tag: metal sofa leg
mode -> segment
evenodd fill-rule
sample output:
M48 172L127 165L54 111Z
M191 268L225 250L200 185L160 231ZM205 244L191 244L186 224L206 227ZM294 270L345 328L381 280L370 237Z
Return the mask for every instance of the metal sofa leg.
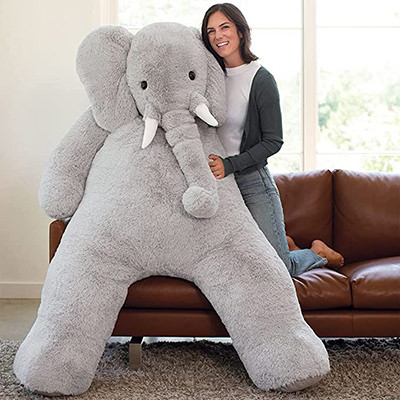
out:
M130 342L129 345L129 365L130 369L134 370L138 370L141 366L142 356L142 345L143 337L132 337Z

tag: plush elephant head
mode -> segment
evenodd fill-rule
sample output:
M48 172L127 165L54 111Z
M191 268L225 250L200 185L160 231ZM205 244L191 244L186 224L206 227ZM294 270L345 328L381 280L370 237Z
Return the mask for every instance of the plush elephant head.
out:
M156 132L156 127L159 123L168 132L175 127L172 120L176 119L176 125L184 123L184 118L196 115L210 125L215 127L223 119L225 114L223 77L222 71L212 55L205 48L200 39L198 31L179 24L169 23L158 23L147 26L137 33L132 43L127 62L127 80L139 111L144 117L146 124L143 147L150 143Z
M89 34L82 43L78 52L77 70L91 101L95 118L99 125L105 129L112 131L138 116L136 108L144 119L145 125L142 142L143 152L150 145L157 132L164 134L172 149L189 186L183 197L183 203L186 211L198 218L206 218L214 215L218 207L218 199L215 180L208 166L207 158L204 153L197 124L194 119L198 117L212 127L224 123L226 110L224 77L221 69L214 57L207 51L201 40L200 34L196 29L173 23L157 23L146 26L134 36L122 27L102 27ZM162 127L165 132L156 129Z

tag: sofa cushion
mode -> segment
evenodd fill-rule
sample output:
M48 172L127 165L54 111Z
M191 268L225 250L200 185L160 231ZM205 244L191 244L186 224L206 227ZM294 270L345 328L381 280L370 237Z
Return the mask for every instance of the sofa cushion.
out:
M206 298L194 283L182 279L162 276L153 276L134 283L130 287L123 307L131 308L170 309L200 309L211 310L212 306Z
M154 276L142 280L135 283L129 288L127 297L124 304L123 308L168 309L193 309L212 310L212 306L206 298L194 283L181 279L168 277ZM351 306L351 298L349 282L347 277L337 272L324 268L318 268L293 278L300 305L303 310L332 309Z
M351 306L351 294L349 280L345 275L327 268L316 268L293 278L299 302L302 310L322 310L342 308Z
M367 261L359 262L345 266L340 271L349 278L351 286L353 307L357 309L400 309L400 257L389 257L391 258L376 259Z
M343 254L345 258L346 264L359 261L400 255L400 175L376 173L365 173L340 170L334 170L333 175L334 209L333 225L334 229L334 249Z
M320 170L295 173L279 174L274 174L274 179L279 190L283 207L286 230L287 234L293 237L300 248L309 248L313 239L320 239L332 247L332 173L328 170Z

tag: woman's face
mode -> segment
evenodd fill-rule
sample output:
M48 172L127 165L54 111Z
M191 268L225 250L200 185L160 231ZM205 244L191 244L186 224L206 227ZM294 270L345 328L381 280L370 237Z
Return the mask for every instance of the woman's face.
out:
M244 63L240 53L240 37L235 24L228 19L221 11L217 11L209 17L207 28L207 32L210 43L215 52L224 59L225 67L233 67L241 65Z

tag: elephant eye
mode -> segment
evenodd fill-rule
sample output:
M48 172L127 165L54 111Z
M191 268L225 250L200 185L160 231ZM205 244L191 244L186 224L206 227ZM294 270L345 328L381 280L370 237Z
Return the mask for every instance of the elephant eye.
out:
M147 87L147 82L146 81L142 81L141 83L141 87L144 91Z
M189 74L189 78L192 80L194 80L196 75L195 75L194 71L190 71Z

